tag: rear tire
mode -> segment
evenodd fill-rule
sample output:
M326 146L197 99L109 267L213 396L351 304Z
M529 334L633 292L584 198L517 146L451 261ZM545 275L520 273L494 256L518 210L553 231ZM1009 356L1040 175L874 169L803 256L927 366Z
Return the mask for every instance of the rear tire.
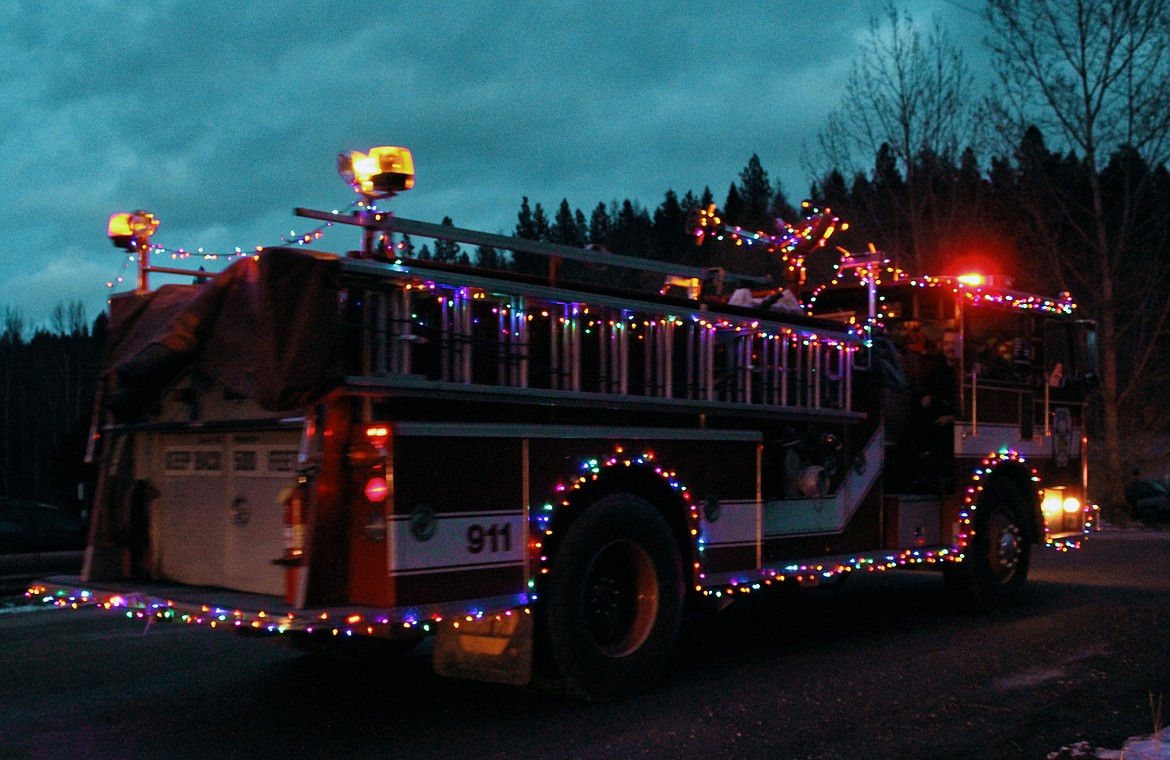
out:
M945 566L944 572L948 586L962 602L977 609L989 611L1004 607L1016 599L1027 579L1032 545L1028 529L1027 504L1021 491L1008 481L997 479L989 482L975 511L974 532L962 562Z
M589 701L606 701L647 688L661 672L673 652L683 615L684 583L679 548L663 516L649 502L629 494L614 494L597 501L571 525L553 560L547 590L546 643L557 677L573 696Z

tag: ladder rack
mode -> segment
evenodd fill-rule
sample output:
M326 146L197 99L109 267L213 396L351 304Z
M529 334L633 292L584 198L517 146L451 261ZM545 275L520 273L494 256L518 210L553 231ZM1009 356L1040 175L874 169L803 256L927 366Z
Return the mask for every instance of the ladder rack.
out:
M846 325L795 314L577 284L560 286L513 274L403 259L376 258L375 237L392 232L663 274L671 278L721 279L742 284L764 284L767 279L407 220L369 209L350 216L297 208L297 215L365 228L364 251L339 260L343 287L348 288L342 315L346 338L347 385L371 392L508 396L561 404L607 403L699 412L775 413L784 409L804 417L855 416L851 396L854 353L862 346L862 337Z
M667 403L679 408L761 410L782 408L816 414L851 412L853 359L862 339L842 325L802 317L659 299L649 300L541 285L402 262L393 264L362 259L341 259L342 283L349 293L342 317L348 345L360 345L360 361L352 357L347 368L349 384L371 389L393 387L435 391L503 392L564 402L573 399Z

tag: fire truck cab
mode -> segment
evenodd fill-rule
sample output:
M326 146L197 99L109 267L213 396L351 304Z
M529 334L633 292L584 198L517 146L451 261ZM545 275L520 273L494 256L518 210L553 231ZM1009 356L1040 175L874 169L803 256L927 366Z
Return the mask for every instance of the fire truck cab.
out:
M909 515L920 509L932 515L937 501L953 533L951 540L989 555L988 570L1008 583L997 589L969 576L973 562L947 566L948 573L977 598L1002 593L1026 576L1030 545L1037 544L1062 548L1076 544L1095 522L1096 508L1089 502L1086 421L1089 400L1096 385L1096 344L1094 323L1081 319L1069 294L1049 298L1019 291L979 275L910 277L894 268L867 267L853 278L845 275L809 298L811 314L865 326L872 334L868 361L888 368L893 377L884 390L882 408L887 432L885 494ZM971 521L967 511L992 495L1008 507L994 520ZM920 524L914 518L902 526L932 544L933 520Z

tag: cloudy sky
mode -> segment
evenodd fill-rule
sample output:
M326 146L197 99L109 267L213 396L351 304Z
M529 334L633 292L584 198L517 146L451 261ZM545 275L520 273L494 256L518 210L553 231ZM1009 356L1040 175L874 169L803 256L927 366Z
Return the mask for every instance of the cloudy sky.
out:
M712 6L659 0L522 2L445 1L384 3L309 0L244 3L207 0L0 0L0 115L0 220L0 309L18 309L29 326L43 324L55 304L80 298L91 320L112 292L133 288L134 266L105 239L106 220L113 211L150 210L162 221L154 242L166 247L220 253L272 243L314 227L291 213L294 206L343 209L354 197L334 171L337 152L383 144L405 145L413 151L418 184L389 205L401 216L511 234L522 195L554 212L563 197L587 214L600 201L631 198L653 211L667 189L700 192L709 185L720 199L754 152L791 201L801 201L810 184L801 159L842 97L842 84L879 4L870 0L727 2ZM968 62L981 55L978 0L906 0L898 4L923 25L936 17L969 49ZM355 230L332 228L313 247L337 252L358 246Z

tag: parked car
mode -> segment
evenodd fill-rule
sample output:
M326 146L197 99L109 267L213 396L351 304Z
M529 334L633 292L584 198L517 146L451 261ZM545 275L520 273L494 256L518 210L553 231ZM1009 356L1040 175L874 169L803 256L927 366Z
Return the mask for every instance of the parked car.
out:
M0 576L31 576L47 572L78 572L81 566L87 541L85 525L80 519L54 506L20 498L0 498Z
M1149 526L1164 525L1170 523L1170 490L1164 482L1157 481L1135 480L1126 488L1125 495L1132 517Z

